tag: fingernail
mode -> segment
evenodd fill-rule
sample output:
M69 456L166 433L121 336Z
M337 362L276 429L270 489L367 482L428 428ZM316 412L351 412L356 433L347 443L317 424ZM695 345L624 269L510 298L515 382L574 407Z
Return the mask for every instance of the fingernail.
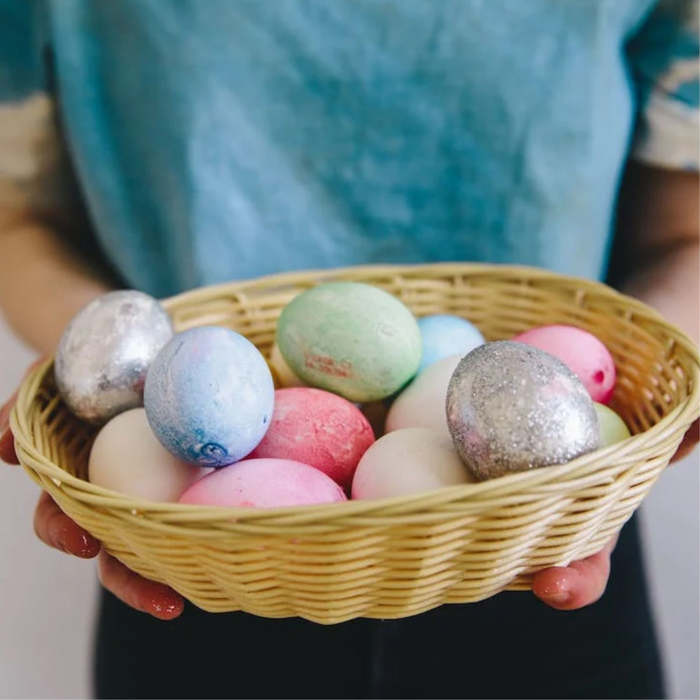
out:
M568 603L571 599L571 593L567 591L560 591L558 592L553 592L546 595L545 598L546 602L556 605L564 605Z
M52 539L56 547L66 553L82 558L92 558L98 554L100 547L100 543L93 537L86 532L81 530L68 530L63 527L59 527L55 533Z
M178 616L183 611L184 605L182 599L178 596L173 595L162 599L153 599L151 602L151 614L161 619L171 619Z

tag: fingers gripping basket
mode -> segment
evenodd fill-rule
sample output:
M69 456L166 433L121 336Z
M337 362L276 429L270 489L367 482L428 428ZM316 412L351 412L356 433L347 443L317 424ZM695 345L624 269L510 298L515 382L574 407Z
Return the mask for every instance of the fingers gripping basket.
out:
M282 509L229 509L140 502L84 481L93 429L74 418L58 399L50 362L39 367L24 381L12 418L17 453L26 470L72 518L102 541L106 549L128 566L148 578L167 583L207 611L241 610L268 617L299 616L323 623L335 623L357 617L400 618L446 603L478 601L505 589L528 589L532 571L552 565L562 565L598 551L626 522L668 462L699 410L698 353L687 338L647 307L600 284L572 279L529 268L456 264L418 266L362 267L323 272L294 273L200 289L165 301L179 330L203 324L222 324L243 333L267 355L273 342L276 320L283 306L297 293L325 279L350 279L380 286L402 299L417 315L442 312L467 316L490 340L505 338L533 326L551 323L575 324L596 334L614 354L619 377L613 403L633 431L633 438L562 465L398 499Z

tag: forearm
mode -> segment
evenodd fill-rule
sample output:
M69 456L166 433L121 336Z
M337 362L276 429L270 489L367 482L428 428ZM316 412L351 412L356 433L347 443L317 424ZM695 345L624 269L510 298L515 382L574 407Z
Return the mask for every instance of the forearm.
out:
M654 307L667 319L679 327L698 343L698 305L699 301L698 278L699 263L698 198L698 173L667 170L629 163L623 183L618 214L618 238L613 259L612 273L621 289Z
M699 300L700 294L698 271L700 250L696 241L685 246L673 249L660 256L658 260L645 266L628 278L623 287L623 291L642 300L659 311L666 319L680 328L696 343L700 342Z
M109 289L110 284L73 252L50 227L40 222L25 218L11 222L6 220L0 228L0 309L14 331L41 354L52 352L63 330L74 314L90 300Z

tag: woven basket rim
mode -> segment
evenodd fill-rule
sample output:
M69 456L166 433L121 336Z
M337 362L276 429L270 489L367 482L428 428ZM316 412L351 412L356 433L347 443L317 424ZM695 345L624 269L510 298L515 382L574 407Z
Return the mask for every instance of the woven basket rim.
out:
M529 266L473 263L434 263L409 265L368 265L329 269L296 271L207 286L176 295L162 301L165 309L171 309L183 301L191 301L218 293L235 294L238 287L269 289L271 281L284 288L297 281L304 282L359 276L384 270L399 276L410 272L460 268L460 274L477 274L504 271L521 272L532 279L566 280L610 298L615 297L648 319L662 323L669 334L692 358L692 389L686 399L649 429L614 445L591 452L566 463L510 474L486 481L445 487L432 491L374 500L350 500L339 503L271 508L253 508L191 505L187 504L154 502L136 498L98 486L72 475L45 457L35 444L20 408L31 403L46 375L53 367L53 358L49 358L34 368L23 380L10 419L17 452L33 469L59 484L78 490L94 504L140 516L155 514L176 516L173 521L200 526L227 521L260 525L268 521L278 525L287 517L310 524L340 519L344 516L372 515L376 510L382 517L419 512L455 501L470 498L479 500L493 490L514 495L526 488L584 477L596 472L602 457L609 463L658 442L681 421L689 423L700 415L700 361L697 350L687 335L667 322L659 313L642 302L610 288L603 283L564 275Z

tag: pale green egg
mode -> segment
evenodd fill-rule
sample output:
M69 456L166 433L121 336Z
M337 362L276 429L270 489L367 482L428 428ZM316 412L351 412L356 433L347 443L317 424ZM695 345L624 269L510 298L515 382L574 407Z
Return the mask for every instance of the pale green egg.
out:
M337 393L352 401L374 401L390 395L406 384L416 372L421 358L421 334L416 320L408 308L395 297L380 289L366 284L350 282L332 282L319 285L295 297L283 310L277 326L277 342L282 354L294 373L306 383Z
M624 440L630 437L630 432L625 423L615 411L600 403L594 402L594 406L597 414L600 430L600 448L607 447Z

